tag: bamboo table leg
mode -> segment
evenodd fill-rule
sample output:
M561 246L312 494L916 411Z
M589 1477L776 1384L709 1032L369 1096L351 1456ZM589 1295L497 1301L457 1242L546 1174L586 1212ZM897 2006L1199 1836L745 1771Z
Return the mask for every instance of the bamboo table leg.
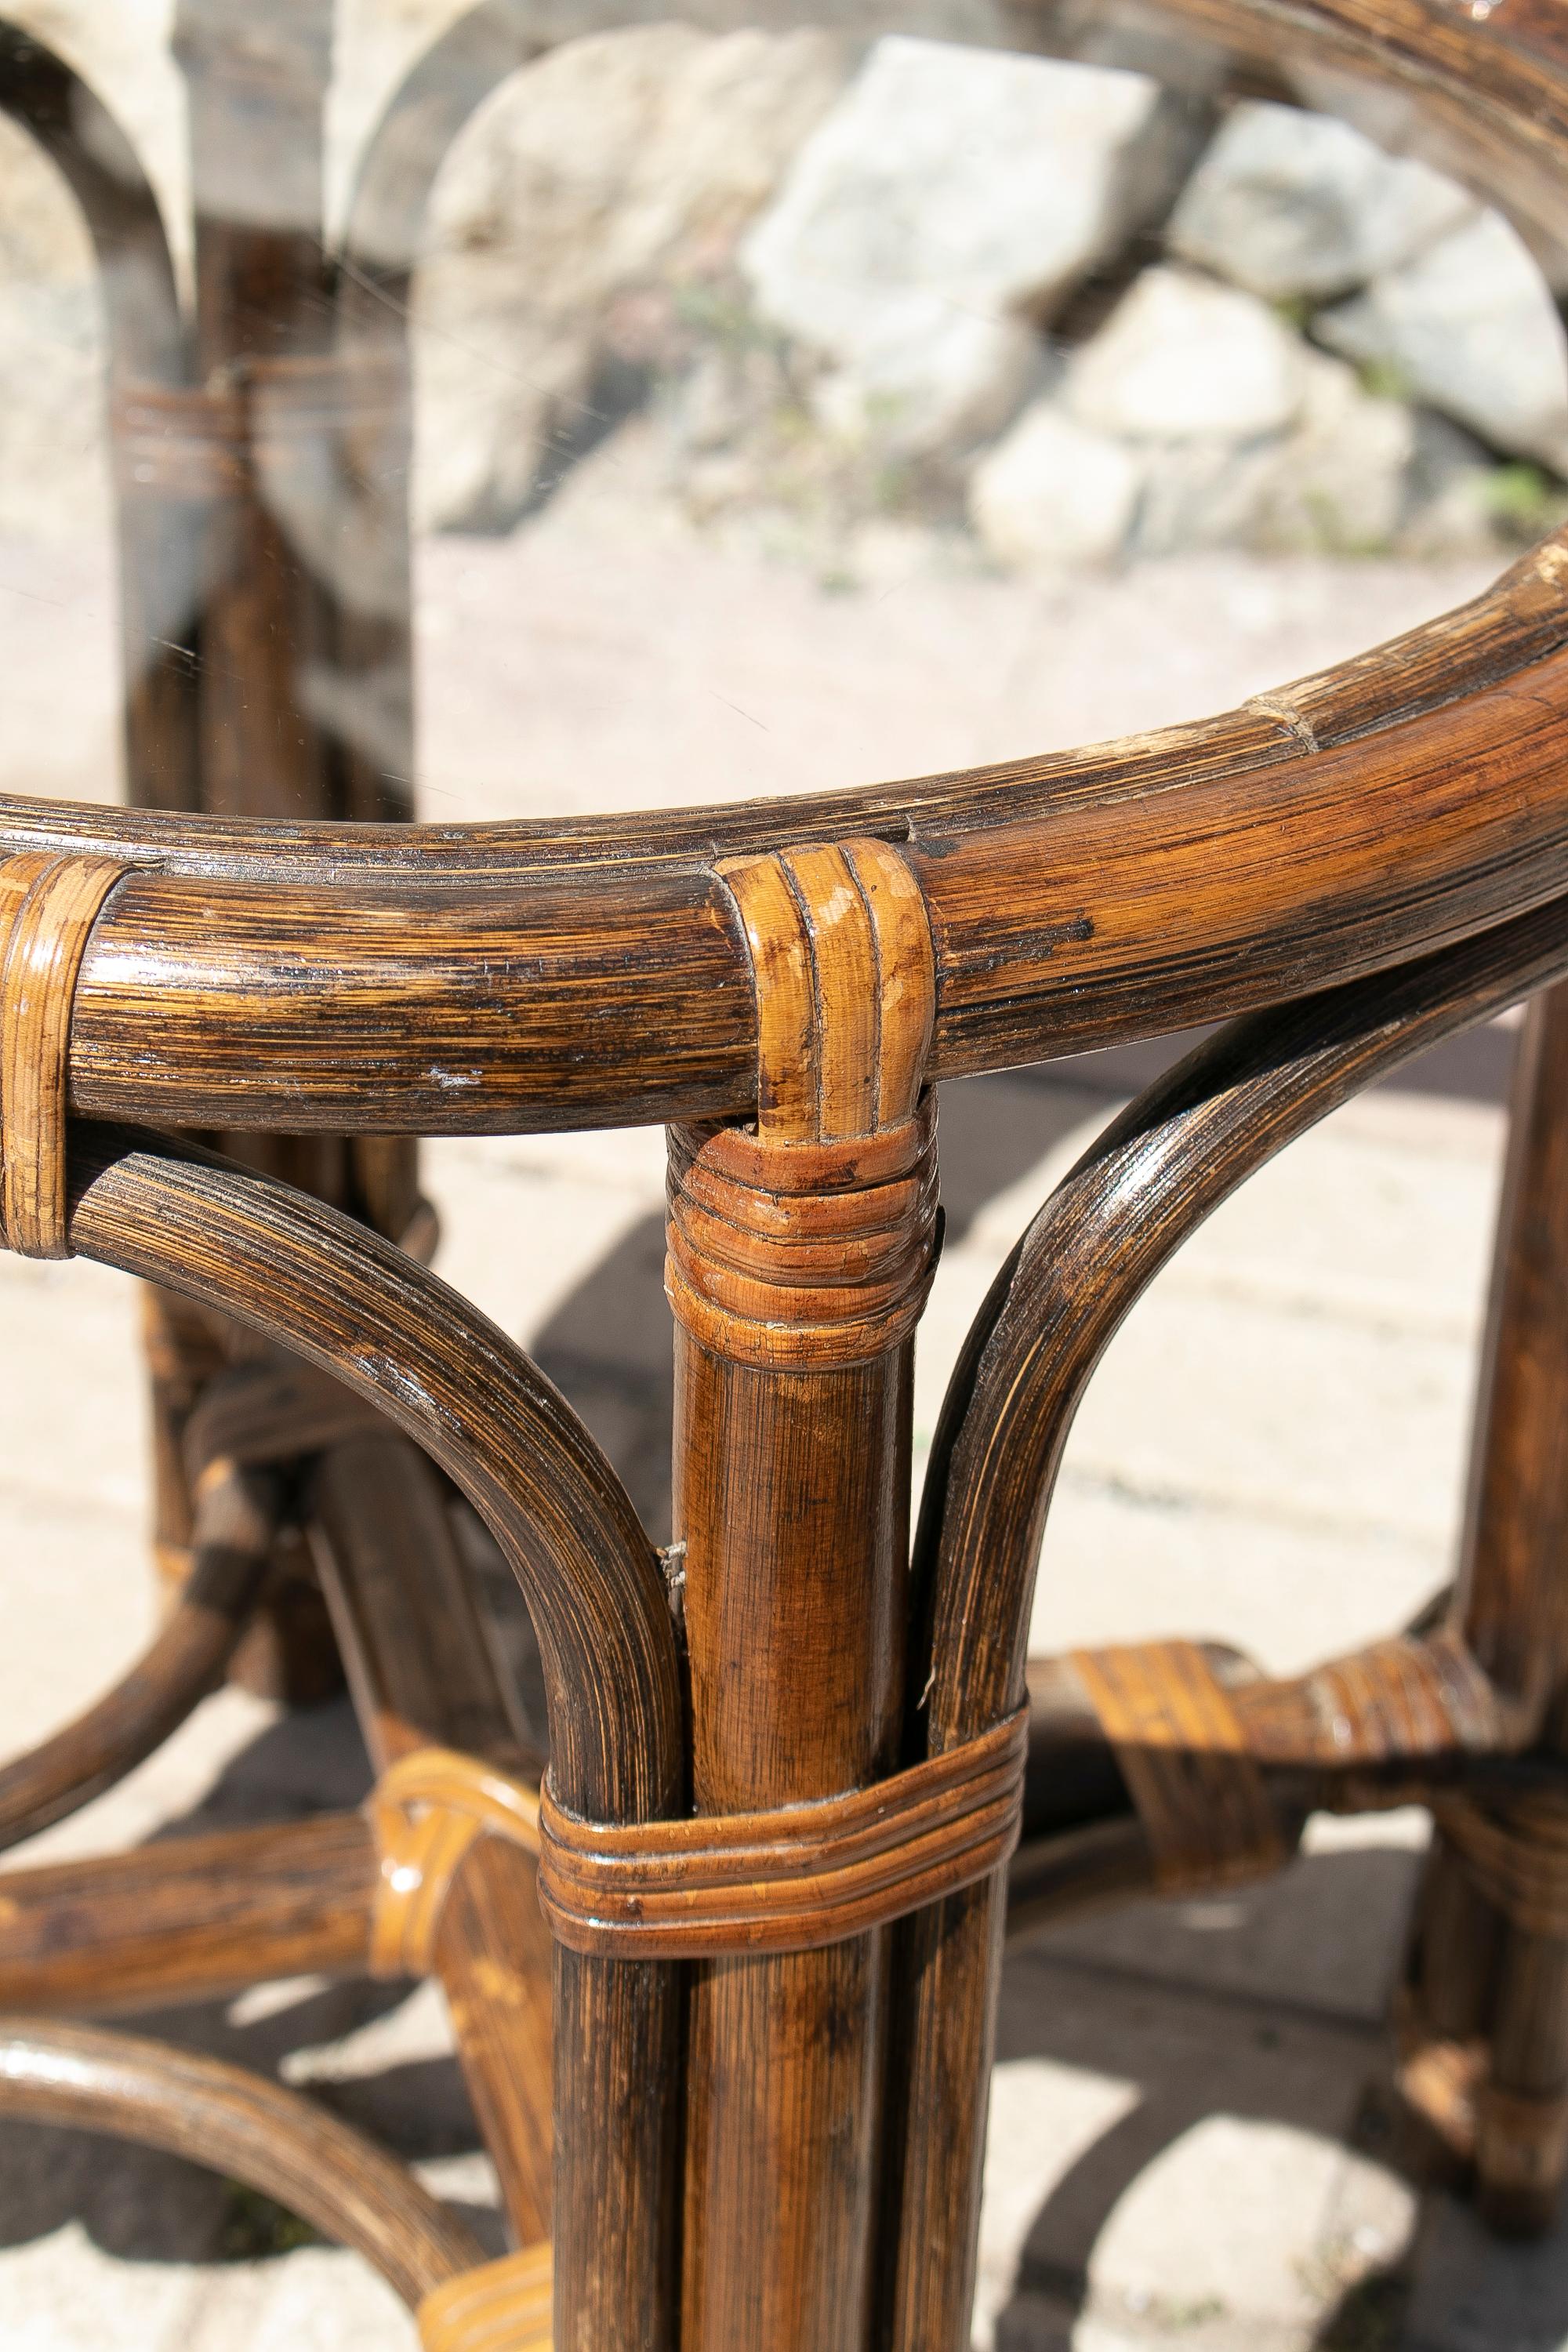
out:
M1519 1707L1549 1749L1568 1754L1568 986L1559 985L1531 1003L1521 1051L1491 1312L1482 1378L1467 1537L1458 1608L1467 1641L1504 1702ZM1418 2034L1447 2042L1486 2044L1486 2070L1476 2091L1476 2159L1479 2201L1499 2227L1530 2231L1550 2222L1568 2156L1568 1933L1543 1933L1505 1916L1473 1883L1464 1863L1440 1843L1427 1874L1412 1966L1411 1992Z
M898 1761L904 1639L912 1332L929 1274L934 1216L931 1119L917 1102L931 1016L931 950L923 903L898 854L876 842L788 853L727 869L753 957L762 1035L757 1134L686 1129L672 1134L671 1295L678 1318L676 1522L685 1546L697 1810L713 1811L825 1797L876 1779ZM684 2352L862 2352L869 2326L889 1955L885 1930L814 1953L717 1958L696 1968L690 2043Z

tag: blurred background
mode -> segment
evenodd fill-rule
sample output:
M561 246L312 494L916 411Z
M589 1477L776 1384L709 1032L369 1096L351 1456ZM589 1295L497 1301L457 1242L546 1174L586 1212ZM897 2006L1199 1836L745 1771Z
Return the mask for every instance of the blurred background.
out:
M1365 647L1473 595L1568 509L1568 366L1557 299L1568 268L1448 178L1331 115L1205 95L1184 79L917 40L650 26L575 40L500 80L441 166L413 285L416 811L436 824L786 793L1005 760L1211 713ZM1037 1938L1008 1964L974 2343L999 2352L1116 2352L1177 2340L1195 2352L1549 2352L1568 2341L1568 2250L1499 2251L1460 2206L1404 2168L1385 2104L1385 2014L1426 1823L1416 1813L1313 1826L1295 1869L1260 1893L1133 1911ZM1506 1021L1418 1066L1303 1139L1216 1216L1132 1315L1081 1415L1045 1549L1035 1646L1188 1632L1222 1635L1283 1672L1405 1622L1450 1575L1513 1032ZM124 792L101 295L86 232L53 165L0 121L0 785L100 802ZM56 2133L0 2129L0 2338L8 2352L276 2352L413 2342L380 2285L263 2202L169 2160ZM0 1261L4 1501L15 1597L0 1666L0 1749L25 1749L122 1671L156 1619L146 1544L145 1421L132 1286L98 1268ZM423 1163L445 1227L439 1268L536 1355L605 1444L658 1539L668 1533L668 1319L661 1291L662 1138L628 1133L436 1143ZM494 2235L494 2201L435 1990L309 1982L155 2021L152 2029L281 2072L395 2146ZM1097 1129L1178 1049L1160 1041L946 1089L941 1118L949 1242L921 1343L916 1445L922 1458L959 1339L1017 1231ZM343 1701L299 1714L231 1686L114 1793L21 1851L22 1863L356 1801L367 1768ZM189 281L185 98L164 0L11 0L5 13L85 74L138 147ZM462 0L342 0L332 31L325 173L329 232L342 226L370 126ZM399 788L408 752L374 681L321 677L317 710ZM496 1581L495 1639L525 1657L527 1629Z

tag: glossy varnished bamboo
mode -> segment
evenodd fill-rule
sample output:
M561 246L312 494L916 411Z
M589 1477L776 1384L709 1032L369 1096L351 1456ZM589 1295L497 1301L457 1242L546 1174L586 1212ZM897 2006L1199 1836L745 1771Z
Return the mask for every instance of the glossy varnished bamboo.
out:
M734 1810L833 1795L891 1768L898 1737L907 1535L910 1391L907 1345L874 1366L802 1376L725 1364L683 1335L678 1342L679 1528L687 1548L687 1620L692 1663L695 1798L700 1810ZM689 2067L685 2352L751 2343L781 2352L860 2352L868 2329L887 1988L886 1931L818 1953L715 1960L696 1969Z
M551 1384L501 1332L423 1266L331 1207L178 1140L81 1127L76 1131L70 1230L72 1247L228 1314L334 1375L417 1441L467 1493L520 1580L539 1643L549 1705L552 1780L564 1803L588 1820L635 1821L675 1811L681 1795L680 1702L675 1640L658 1558L609 1463ZM680 1981L669 1964L595 1960L557 1949L554 1958L554 2237L557 2340L608 2352L668 2352L675 2340L679 2256Z
M1479 1391L1458 1623L1501 1696L1520 1712L1535 1744L1558 1756L1568 1752L1568 1601L1563 1572L1568 1544L1568 992L1560 986L1539 996L1530 1008L1519 1055L1491 1305ZM1568 2150L1568 1937L1541 1934L1499 1916L1439 1837L1417 1912L1411 1985L1415 2032L1486 2049L1476 2093L1475 2157L1483 2204L1501 2227L1542 2228L1554 2212Z
M1039 1544L1063 1448L1084 1388L1115 1329L1153 1273L1212 1209L1279 1149L1380 1073L1443 1035L1561 976L1568 963L1568 902L1560 902L1424 962L1243 1021L1198 1049L1113 1122L1064 1181L1004 1265L966 1341L943 1405L921 1505L910 1698L915 1747L936 1753L1000 1717L1024 1696L1026 1635ZM889 2121L888 2345L897 2352L960 2352L969 2331L985 2099L1007 1887L1003 1874L930 1908L899 1929L899 2049L891 2075L900 2106ZM1112 1884L1149 1883L1137 1846L1111 1860ZM1108 1866L1102 1840L1081 1853L1091 1875Z
M751 1115L755 1100L755 1017L748 970L709 857L867 831L903 838L931 910L939 984L932 1074L951 1076L1245 1009L1423 950L1554 894L1568 857L1568 790L1555 749L1568 695L1559 546L1551 542L1473 607L1385 649L1381 668L1400 685L1377 709L1369 680L1350 671L1288 689L1264 708L1113 747L900 788L661 817L449 830L261 827L0 801L0 846L73 845L156 857L159 870L132 876L99 925L85 962L71 1043L72 1098L79 1110L226 1129L268 1125L285 1089L299 1129L386 1128L429 1133ZM1310 710L1310 745L1279 706ZM151 1030L141 1009L151 992L163 1012Z
M895 1762L902 1721L911 1341L843 1340L828 1318L854 1313L854 1289L802 1291L795 1314L825 1331L789 1365L758 1362L793 1316L787 1291L740 1292L741 1312L696 1323L689 1292L677 1281L676 1525L684 1557L695 1806L700 1814L824 1798L884 1775ZM814 1953L715 1958L694 1969L689 2045L683 2352L757 2344L775 2352L864 2352L871 2325L888 1989L889 1937L879 1930ZM762 861L727 874L754 977L761 1045L756 1149L746 1175L763 1189L797 1147L818 1147L825 1189L855 1183L858 1154L913 1113L931 1023L931 953L926 913L906 866L875 843ZM763 1225L788 1225L788 1202L765 1191L733 1202L764 1202ZM677 1196L698 1190L682 1145L671 1173ZM685 1220L672 1221L672 1265L703 1276L681 1254ZM714 1244L745 1252L730 1227L720 1226Z
M326 2235L363 2253L407 2304L415 2307L432 2288L481 2261L480 2250L468 2230L385 2152L295 2092L208 2057L103 2028L14 2016L0 2019L0 2116L96 2131L164 2149L214 2168L279 2200Z
M98 2014L231 1997L255 1984L296 1976L362 1974L366 1968L378 1868L367 1825L357 1811L246 1830L182 1837L125 1853L7 1872L0 1881L0 2000L7 2009Z
M1419 1044L1563 974L1568 875L1568 542L1552 540L1466 611L1215 720L1085 752L769 806L399 834L410 770L405 298L441 152L500 72L561 37L623 21L622 0L491 0L454 25L391 100L350 193L343 267L323 254L321 163L328 0L182 0L177 47L191 91L196 305L182 320L156 205L120 133L67 67L19 38L0 56L0 100L43 140L82 203L105 271L120 442L128 727L135 815L0 803L0 847L106 850L136 863L91 937L69 1032L74 1108L226 1131L251 1176L145 1138L82 1135L76 1244L178 1288L334 1368L429 1449L485 1513L531 1597L549 1681L557 1791L570 1810L605 1822L829 1794L964 1741L1017 1704L1034 1556L1071 1413L1121 1312L1197 1220L1289 1135ZM966 2340L989 2034L1004 1912L1002 1874L898 1928L827 1952L700 1964L683 2078L680 1967L556 1958L557 2344L561 2352L675 2352L682 2100L686 2103L685 2352L956 2352ZM659 1571L624 1494L546 1382L436 1281L267 1178L283 1178L396 1238L414 1207L410 1133L754 1118L757 1141L873 1140L913 1106L879 1098L900 1020L900 959L875 898L904 879L926 965L914 1083L1252 1011L1101 1138L1014 1255L963 1356L934 1458L905 1657L909 1334L842 1300L885 1244L833 1224L723 1136L688 1126L673 1150L672 1264L689 1721ZM1476 1766L1551 1769L1561 1743L1563 1629L1545 1569L1561 1553L1563 1097L1568 1054L1547 1012L1531 1031L1541 1081L1520 1112L1460 1629L1494 1709L1430 1731L1364 1659L1324 1671L1361 1678L1363 1802ZM1277 90L1394 86L1409 136L1507 203L1528 234L1568 234L1568 42L1543 0L1474 11L1415 0L1172 0L1202 89L1264 69ZM324 1465L317 1496L362 1713L381 1759L431 1735L484 1749L488 1697L429 1473L374 1478L357 1437ZM1566 1942L1500 1920L1447 1856L1429 1879L1416 1990L1435 2032L1489 2045L1479 2163L1494 2214L1541 2218L1568 2108ZM526 1863L482 1840L449 1899L437 1960L520 2226L545 2211L538 2115L507 2069L541 2041L539 1920L520 1900ZM1058 1815L1011 1874L1023 1909L1148 1885L1159 1861L1101 1740L1072 1739L1072 1702L1047 1724ZM101 1988L230 1965L234 1920L201 1906L190 1856L154 1864L140 1924L134 1869L81 1901L80 1980ZM16 2112L123 2114L155 2140L207 2116L201 2153L240 2145L212 2123L212 2083L167 2060L10 2040ZM1134 18L913 0L900 28L1148 63ZM1334 1790L1311 1746L1313 1689L1252 1683L1236 1698L1286 1823ZM351 1931L363 1850L331 1824L343 1873L297 1901L262 1867L250 1909L258 1954ZM354 2242L426 2227L388 2175L374 2219L326 2194L319 2210ZM278 2149L363 2168L288 2111L222 2094ZM211 1369L190 1357L160 1391L160 1456L176 1479L184 1419ZM99 1746L111 1761L195 1675L180 1653ZM56 1791L89 1786L89 1741L69 1734L43 1773ZM29 1950L47 1947L59 1904L19 1880ZM401 2289L421 2291L473 2251L449 2241ZM169 1489L163 1539L189 1548L189 1496ZM784 1228L798 1265L783 1305L772 1246ZM708 29L739 23L741 0L701 0ZM858 1317L860 1352L811 1338Z
M437 1473L407 1439L392 1430L331 1448L316 1469L313 1496L321 1570L355 1704L376 1770L424 1747L449 1748L536 1779L542 1762L521 1738L517 1706L504 1687L451 1527L449 1499ZM481 1837L460 1864L440 1916L435 1955L471 2099L520 2245L549 2237L552 2202L552 1942L538 1907L535 1858L513 1844Z

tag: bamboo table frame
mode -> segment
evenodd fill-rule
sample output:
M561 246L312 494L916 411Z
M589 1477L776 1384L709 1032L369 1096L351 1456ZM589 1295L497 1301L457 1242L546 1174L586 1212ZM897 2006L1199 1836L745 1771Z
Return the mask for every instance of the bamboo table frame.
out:
M1465 2158L1495 2220L1540 2227L1568 2159L1568 1612L1560 1595L1568 1425L1568 537L1548 541L1465 612L1209 723L1054 758L879 789L649 817L420 829L385 778L409 772L405 295L436 163L480 95L510 64L626 12L491 0L417 65L365 152L342 252L322 255L320 152L327 9L299 0L254 18L209 0L183 8L196 208L195 307L182 307L156 204L110 117L62 61L9 34L0 98L63 167L98 244L110 326L132 812L0 799L0 1204L10 1247L99 1258L150 1284L161 1555L177 1593L149 1655L85 1717L0 1773L0 1836L14 1843L100 1791L183 1718L267 1612L288 1650L306 1538L379 1779L367 1811L10 1874L0 1935L0 2114L85 2123L222 2164L366 2253L416 2311L428 2352L958 2352L967 2341L993 2009L1005 1928L1092 1902L1261 1875L1289 1858L1308 1812L1429 1801L1439 1820L1398 2018L1405 2095ZM1038 1540L1076 1403L1127 1308L1194 1226L1266 1159L1362 1087L1448 1033L1529 997L1460 1585L1435 1621L1287 1683L1199 1642L1026 1659ZM530 1360L430 1271L413 1137L656 1122L669 1128L678 1544L658 1554L608 1462ZM1393 89L1438 153L1548 237L1568 229L1568 19L1559 0L1181 0L1190 66L1212 87ZM292 2093L69 2016L365 1967L439 1976L520 2252L493 2264L399 2167ZM934 1082L1209 1019L1228 1024L1117 1118L1043 1207L996 1281L953 1375L912 1544L908 1527L910 1349L938 1241ZM454 1489L486 1523L527 1596L549 1688L549 1774L486 1643L451 1517ZM900 26L1016 45L1142 55L1142 18L930 4ZM271 217L247 198L270 173L288 197Z

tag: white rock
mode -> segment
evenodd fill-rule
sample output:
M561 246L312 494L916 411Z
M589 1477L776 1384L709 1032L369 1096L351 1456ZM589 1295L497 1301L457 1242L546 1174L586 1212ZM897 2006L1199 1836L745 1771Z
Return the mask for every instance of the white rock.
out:
M1169 197L1187 154L1182 117L1147 77L897 37L879 41L850 89L800 151L780 194L746 239L741 258L763 315L851 380L828 400L847 418L874 410L889 436L910 447L929 447L994 425L1024 386L1026 316L1034 321Z
M1492 445L1568 473L1568 340L1542 277L1518 236L1498 215L1484 213L1403 267L1375 279L1363 294L1318 314L1313 332L1350 358L1386 368L1412 395L1469 427Z
M1237 106L1202 158L1172 215L1167 239L1173 252L1268 299L1334 297L1405 262L1477 210L1467 190L1419 163L1393 159L1358 131L1333 118L1266 102Z
M1008 568L1104 562L1117 554L1126 539L1137 503L1141 477L1139 461L1128 446L1084 427L1047 400L1036 403L975 467L969 484L969 507L973 525L988 552Z
M1097 334L1075 354L1066 373L1064 399L1079 421L1102 431L1131 437L1169 441L1214 438L1238 441L1279 432L1292 423L1302 399L1305 378L1301 346L1269 309L1252 296L1183 269L1161 266L1144 272Z
M682 286L716 278L805 137L843 85L841 53L830 37L808 30L774 37L746 31L714 39L674 24L572 42L511 79L487 102L437 184L429 254L417 283L416 346L421 392L417 467L420 518L427 524L505 521L524 505L551 442L592 440L591 391L596 364L620 338L657 342Z
M1496 553L1500 543L1500 496L1505 503L1510 489L1525 490L1530 485L1513 482L1480 442L1452 421L1430 410L1417 414L1407 514L1400 538L1401 552L1431 561ZM1516 534L1538 539L1548 526L1549 516L1541 515L1540 529ZM1534 515L1520 519L1533 523Z
M1415 418L1404 404L1371 395L1345 363L1309 351L1303 353L1300 404L1289 431L1241 442L1215 436L1142 443L1142 492L1131 546L1138 555L1162 555L1226 545L1335 554L1372 552L1393 543L1404 520L1415 439Z
M1033 330L1017 319L957 311L945 298L914 295L886 306L871 322L853 364L821 376L812 389L812 407L820 423L836 437L851 443L878 439L892 449L910 454L970 446L998 431L1013 414L1040 363L1040 346Z
M1142 493L1131 541L1131 551L1141 556L1163 556L1196 549L1251 543L1257 538L1275 485L1283 445L1279 436L1244 444L1214 436L1142 444Z
M1330 553L1369 552L1387 548L1400 529L1406 505L1416 444L1416 419L1405 404L1367 393L1350 366L1320 353L1307 353L1305 394L1297 427L1285 441L1254 527L1254 536L1275 547Z
M7 119L0 121L0 530L48 540L107 528L110 517L106 457L103 325L95 262L83 220L57 171L25 133Z

